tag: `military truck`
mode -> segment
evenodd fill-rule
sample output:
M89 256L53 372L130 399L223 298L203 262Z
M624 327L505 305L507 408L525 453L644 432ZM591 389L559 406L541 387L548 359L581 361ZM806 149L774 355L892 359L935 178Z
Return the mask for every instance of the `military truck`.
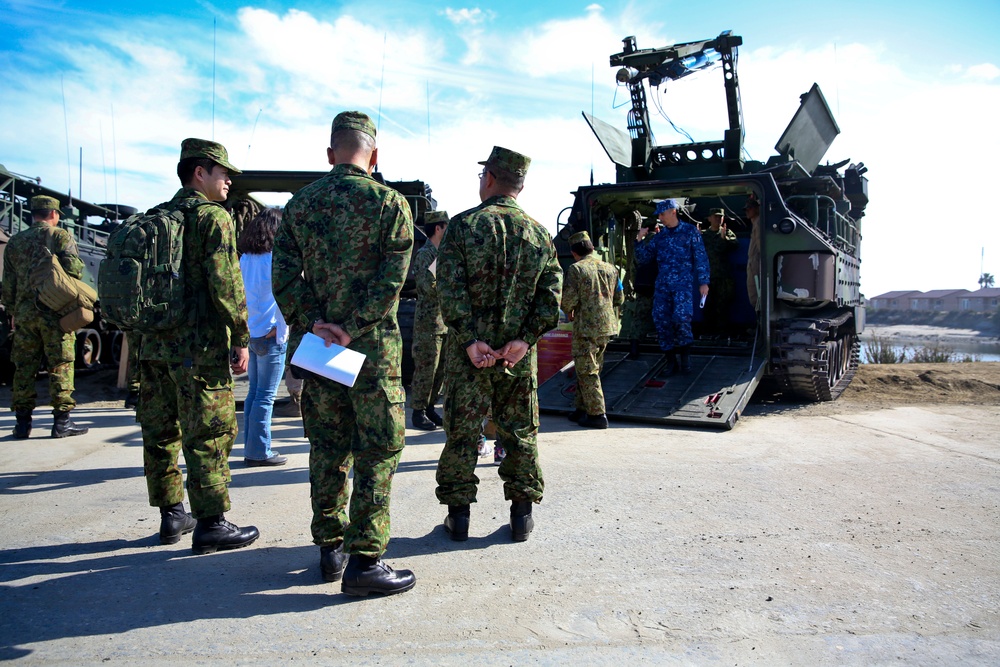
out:
M864 327L864 308L860 285L861 222L868 200L866 169L860 161L819 164L840 130L817 84L801 97L800 106L775 146L777 153L765 163L746 159L736 55L743 39L727 30L716 38L653 49L639 49L633 36L623 39L623 50L609 58L619 84L627 88L632 102L625 132L588 114L582 114L616 168L616 183L579 187L566 220L559 220L556 242L562 257L569 258L568 236L580 230L589 232L600 254L621 269L627 299L622 331L643 330L630 320L637 312L627 306L636 302L634 244L638 227L650 218L657 201L671 197L682 202L681 220L696 225L713 208L724 209L739 243L721 266L712 267L714 281L729 276L736 292L722 333L706 329L696 300L691 374L675 373L653 337L611 344L602 375L608 417L659 423L732 428L761 380L771 381L785 397L803 401L833 401L851 381L858 363L859 337ZM653 143L646 91L716 66L721 70L729 124L721 140L657 146ZM571 412L575 378L569 367L539 387L540 407L546 411ZM759 255L748 258L753 224L742 211L749 198L759 203ZM747 285L748 259L759 262L759 306L752 308ZM692 299L697 299L697 287L692 284Z
M232 183L225 206L231 209L238 231L265 206L254 194L273 193L284 193L293 194L303 187L324 176L327 172L304 171L245 171L232 177ZM437 202L433 199L431 186L422 181L386 181L380 172L373 172L374 178L403 194L410 206L415 226L414 254L427 241L421 227L425 212L436 209ZM415 309L416 288L412 262L410 272L402 290L398 314L398 319L403 339L402 377L405 384L410 382L413 372L413 363L411 354L412 332Z
M70 231L76 240L80 257L84 264L83 280L96 290L98 267L106 252L108 235L118 222L137 212L135 208L113 204L93 204L41 185L40 180L12 172L0 163L0 267L7 241L15 234L31 226L30 198L39 195L48 195L62 202L60 227ZM122 344L122 333L101 320L99 308L95 311L95 319L89 328L77 331L77 368L93 368L103 362L119 362ZM12 373L10 362L11 340L10 318L7 304L0 304L4 311L0 315L0 382L8 383Z

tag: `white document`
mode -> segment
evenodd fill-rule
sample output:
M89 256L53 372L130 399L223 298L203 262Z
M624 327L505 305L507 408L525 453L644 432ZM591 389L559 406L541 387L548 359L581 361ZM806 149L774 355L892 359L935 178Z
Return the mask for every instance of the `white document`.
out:
M428 266L428 270L436 279L436 272L437 258L435 258L432 263Z
M333 343L327 348L324 339L311 333L306 333L291 359L291 363L306 370L350 387L354 385L366 357L366 355Z

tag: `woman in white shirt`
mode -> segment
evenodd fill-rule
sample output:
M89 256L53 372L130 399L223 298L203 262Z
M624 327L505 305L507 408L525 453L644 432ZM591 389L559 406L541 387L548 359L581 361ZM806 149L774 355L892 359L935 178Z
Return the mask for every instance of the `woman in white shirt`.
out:
M282 216L281 209L266 208L244 227L237 242L237 248L241 255L240 263L245 288L250 333L248 374L249 378L249 391L244 403L244 461L247 466L278 466L286 463L287 459L271 449L271 420L274 400L284 369L288 336L288 328L272 294L271 283L271 262L274 237Z

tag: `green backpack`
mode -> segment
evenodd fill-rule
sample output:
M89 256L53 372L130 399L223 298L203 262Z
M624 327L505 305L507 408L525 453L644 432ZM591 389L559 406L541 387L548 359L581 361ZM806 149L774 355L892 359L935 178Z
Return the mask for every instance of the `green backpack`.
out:
M200 199L186 199L177 204L162 204L142 214L132 216L111 233L108 240L106 257L101 262L98 275L98 292L103 318L124 331L133 331L143 334L174 330L188 323L195 314L185 307L184 291L183 250L184 228L187 213L200 205L211 203Z

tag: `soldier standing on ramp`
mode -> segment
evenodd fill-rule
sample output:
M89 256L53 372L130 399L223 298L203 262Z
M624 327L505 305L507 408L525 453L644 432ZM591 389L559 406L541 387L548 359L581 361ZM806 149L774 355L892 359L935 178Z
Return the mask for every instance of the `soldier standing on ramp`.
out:
M605 350L610 338L618 334L619 324L615 308L624 304L624 295L617 269L594 254L594 245L585 231L570 236L571 251L575 261L567 270L561 307L573 323L572 353L578 383L575 398L575 409L568 419L586 427L602 429L609 427L605 411L605 402L600 379Z
M56 438L86 434L89 428L76 426L70 419L70 411L77 405L72 397L74 386L75 332L64 333L59 324L59 316L36 299L30 276L47 248L57 258L67 274L77 279L82 278L83 268L73 236L65 230L57 227L61 215L58 200L48 196L36 196L31 199L32 227L14 235L10 240L4 254L3 302L11 311L14 329L11 359L16 366L13 379L11 408L17 417L13 435L16 440L29 438L32 425L32 413L36 403L35 379L44 353L48 363L49 394L54 418L51 437Z
M513 541L525 541L533 528L532 504L541 501L544 487L537 451L538 412L537 395L537 362L535 342L558 323L562 273L548 231L519 207L516 198L522 189L531 159L508 149L495 146L480 176L479 192L482 204L453 218L438 254L438 291L443 316L449 328L448 340L445 415L446 444L439 458L436 497L449 508L444 525L453 540L467 540L470 520L470 504L476 501L478 478L474 473L483 418L490 410L497 425L498 443L507 453L499 468L506 500L511 501L510 521Z
M411 570L394 570L381 560L390 535L390 497L392 480L405 443L405 394L401 381L402 340L397 321L399 295L409 267L413 238L411 209L401 194L370 177L378 158L375 124L363 113L351 111L338 114L333 121L327 161L334 167L328 174L297 192L289 201L273 247L272 292L290 325L367 355L353 388L317 376L305 377L301 405L305 430L310 442L310 478L313 515L311 527L314 543L320 546L320 571L327 582L342 580L342 593L358 596L401 593L416 585ZM353 457L354 477L348 518L348 479Z

